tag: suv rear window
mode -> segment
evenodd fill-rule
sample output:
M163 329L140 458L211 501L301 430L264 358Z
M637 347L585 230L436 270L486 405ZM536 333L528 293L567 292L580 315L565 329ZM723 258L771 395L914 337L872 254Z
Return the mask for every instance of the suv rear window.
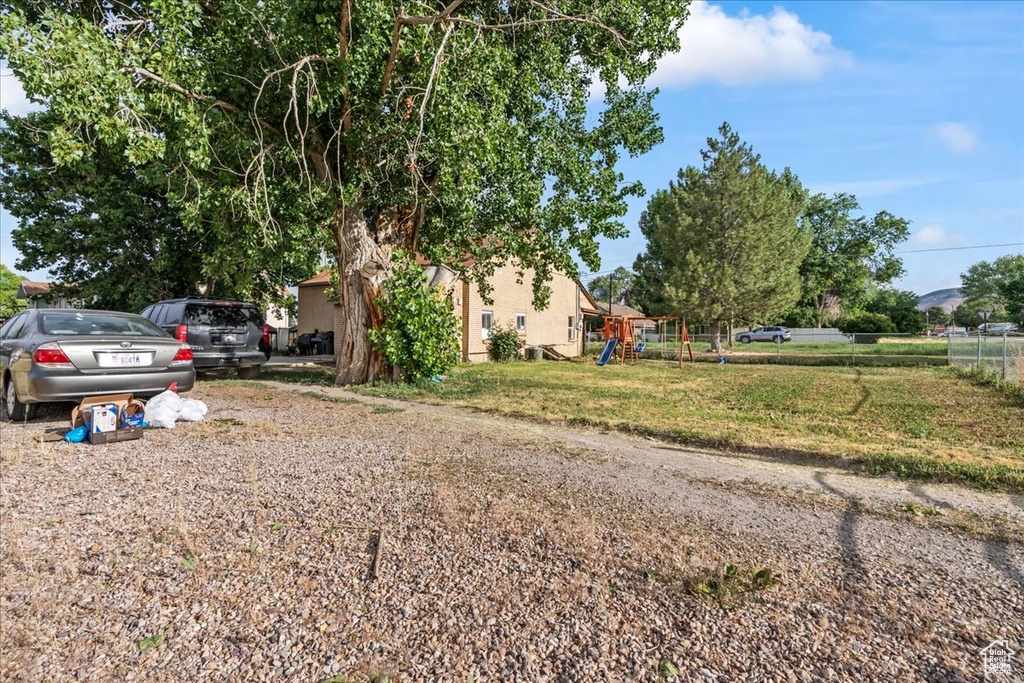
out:
M110 334L115 335L158 337L166 336L162 330L144 318L98 313L55 312L41 312L39 322L41 331L45 334L68 336L87 335L97 336Z
M254 307L223 305L189 304L186 310L186 317L189 325L216 327L237 327L249 325L262 326L263 322L258 310Z

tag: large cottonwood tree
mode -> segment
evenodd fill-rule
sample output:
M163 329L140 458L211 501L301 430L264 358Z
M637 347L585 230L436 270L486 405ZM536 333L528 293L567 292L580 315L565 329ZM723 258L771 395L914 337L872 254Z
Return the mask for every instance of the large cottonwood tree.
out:
M55 165L47 131L62 122L54 112L42 111L19 117L0 112L0 204L18 220L11 239L21 255L16 265L27 270L48 270L54 280L54 294L88 302L89 307L135 312L160 299L201 294L223 298L241 298L267 305L284 303L281 282L296 282L315 272L326 240L317 243L279 244L256 253L239 245L246 226L235 223L232 231L209 228L221 224L224 218L213 215L210 220L194 217L188 226L182 219L180 209L172 201L178 179L160 159L144 164L132 164L123 156L123 146L113 147L94 139L90 156L74 164Z
M344 328L335 342L338 382L355 383L394 375L367 341L377 313L374 303L387 279L394 250L417 251L438 262L475 262L473 276L482 281L501 260L535 272L534 298L543 305L548 294L545 283L556 269L575 274L574 251L590 268L598 268L597 237L622 235L626 197L643 191L615 170L619 156L647 151L662 138L644 82L662 55L678 47L677 30L686 13L686 0L538 0L410 2L387 0L20 0L0 20L0 48L29 94L42 99L62 120L49 133L55 161L68 165L91 155L96 141L121 148L133 164L162 158L180 178L183 217L223 215L222 231L239 222L260 227L239 237L239 246L256 252L293 240L315 239L317 230L330 232L337 256Z
M889 285L904 272L902 261L893 250L909 237L910 222L887 211L880 211L871 217L854 214L860 211L859 202L853 194L837 193L831 196L816 194L808 199L801 218L801 226L811 239L811 247L800 268L803 285L803 299L800 308L812 309L815 327L836 322L845 308L849 310L868 297L872 287Z
M680 170L676 181L654 194L641 218L640 227L648 246L635 265L637 281L643 283L656 314L682 315L711 325L712 350L720 349L720 322L736 320L770 322L795 303L800 294L799 266L809 247L809 237L798 228L797 218L807 194L789 168L780 173L768 170L753 151L726 122L719 129L720 138L707 138L708 149L702 151L703 167L690 166Z

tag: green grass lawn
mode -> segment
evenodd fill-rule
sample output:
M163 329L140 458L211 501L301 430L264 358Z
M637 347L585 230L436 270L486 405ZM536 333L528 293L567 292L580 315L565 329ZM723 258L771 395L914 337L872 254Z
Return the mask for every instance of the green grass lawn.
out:
M785 362L797 361L800 356L823 361L849 359L855 355L858 360L865 364L875 360L902 361L906 365L944 363L948 352L946 340L922 338L883 338L872 344L858 343L855 349L848 343L804 342L789 342L779 345L769 342L755 342L748 344L735 343L732 349L725 347L723 354L737 361L753 360L760 356L774 358L780 354L786 358ZM646 347L649 356L661 354L678 357L679 343L669 342L650 342ZM706 355L710 349L710 344L702 339L692 343L693 353ZM604 342L587 342L588 355L597 355L604 346Z
M728 448L760 454L802 458L841 458L864 465L870 472L960 480L987 487L1024 490L1024 406L1017 398L957 375L949 368L865 368L695 364L681 368L665 363L596 367L592 362L481 364L459 367L442 382L417 385L380 385L355 388L360 393L472 408L511 416L639 433L688 444Z

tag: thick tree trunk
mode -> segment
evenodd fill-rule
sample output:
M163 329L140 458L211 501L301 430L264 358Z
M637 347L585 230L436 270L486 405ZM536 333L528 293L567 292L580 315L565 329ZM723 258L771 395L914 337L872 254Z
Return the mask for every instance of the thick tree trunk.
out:
M339 272L338 301L340 308L340 323L335 332L334 348L336 359L336 382L343 385L362 384L373 381L395 381L398 377L397 368L388 364L369 342L368 334L377 321L375 301L390 270L391 255L390 248L382 248L376 243L362 206L357 204L338 211L333 228L337 249Z
M711 323L710 336L711 351L717 353L721 353L721 342L720 337L721 325L721 321L715 320Z

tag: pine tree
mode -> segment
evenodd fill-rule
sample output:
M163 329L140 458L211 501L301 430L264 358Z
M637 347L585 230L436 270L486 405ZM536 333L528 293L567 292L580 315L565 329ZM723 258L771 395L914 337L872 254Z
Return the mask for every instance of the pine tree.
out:
M720 138L708 138L708 149L702 152L703 168L691 166L679 171L677 180L655 194L641 218L640 227L648 242L647 251L637 259L638 277L663 309L659 313L679 314L711 325L712 350L719 351L721 321L770 321L793 305L800 296L799 266L809 247L808 236L798 228L797 218L807 194L788 168L781 173L768 170L753 151L725 122L719 130Z

